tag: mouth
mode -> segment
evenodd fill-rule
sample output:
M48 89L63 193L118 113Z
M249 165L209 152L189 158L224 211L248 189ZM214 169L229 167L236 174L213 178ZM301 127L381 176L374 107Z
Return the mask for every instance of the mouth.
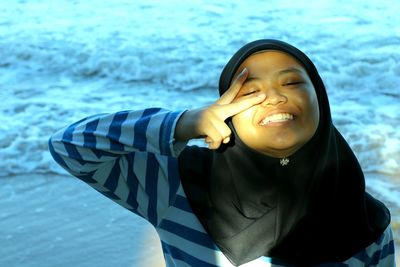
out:
M261 126L265 126L267 125L287 122L293 120L295 116L293 114L287 113L277 113L268 116L260 120L258 124Z

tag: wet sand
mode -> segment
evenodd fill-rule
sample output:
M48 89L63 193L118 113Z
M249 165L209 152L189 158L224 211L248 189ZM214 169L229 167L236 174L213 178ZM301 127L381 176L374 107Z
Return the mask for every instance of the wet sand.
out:
M158 238L155 231L149 223L107 199L77 179L60 176L27 175L1 179L0 195L3 197L0 206L0 266L20 267L52 267L56 266L63 267L77 266L81 267L104 266L130 266L134 267L165 266Z
M0 243L3 247L0 251L0 266L39 266L44 267L49 266L78 266L82 267L97 266L133 266L131 267L165 266L158 238L155 231L147 222L128 211L119 207L78 180L70 177L49 175L25 175L1 179L0 195L3 196L0 208ZM393 215L393 226L397 251L400 247L400 207L388 203ZM400 261L398 256L397 263L400 267Z

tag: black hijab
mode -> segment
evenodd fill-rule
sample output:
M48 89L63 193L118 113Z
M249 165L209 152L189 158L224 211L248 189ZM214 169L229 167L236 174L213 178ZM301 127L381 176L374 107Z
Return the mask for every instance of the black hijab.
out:
M180 174L184 190L194 212L212 238L233 264L239 265L264 255L279 259L297 266L309 266L325 262L344 261L377 239L391 221L388 209L380 202L365 192L364 176L358 162L351 149L332 123L328 99L324 85L313 63L303 52L284 42L266 39L249 43L236 52L222 71L219 84L220 96L228 89L237 70L245 59L256 52L267 50L275 50L284 52L290 55L303 65L315 88L320 110L320 119L317 131L309 142L289 157L289 162L286 166L281 159L269 157L250 148L240 140L230 120L226 121L234 133L230 143L215 151L195 146L185 148L179 157Z

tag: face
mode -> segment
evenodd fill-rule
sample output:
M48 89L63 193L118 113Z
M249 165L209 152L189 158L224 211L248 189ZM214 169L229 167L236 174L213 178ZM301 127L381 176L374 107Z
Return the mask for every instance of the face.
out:
M315 90L311 81L301 64L288 54L278 51L267 51L254 54L247 58L238 69L238 74L245 66L249 72L248 77L234 101L248 97L257 92L262 92L266 94L266 99L260 104L254 106L232 117L232 121L237 133L243 142L251 148L272 157L283 157L290 156L310 140L315 133L319 123L319 108Z

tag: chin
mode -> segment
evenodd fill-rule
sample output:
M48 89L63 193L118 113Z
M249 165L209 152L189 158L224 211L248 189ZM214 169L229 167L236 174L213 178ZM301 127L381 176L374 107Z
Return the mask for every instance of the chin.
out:
M294 134L285 132L286 133L281 133L265 136L267 135L262 135L264 136L253 140L262 140L264 141L261 145L265 147L268 147L285 150L283 149L289 149L301 143L299 139Z
M270 141L265 143L258 142L260 143L254 143L248 144L248 146L261 153L274 157L284 157L289 156L294 153L301 147L302 147L303 143L297 142L293 140L278 138L279 139L274 139L274 141ZM261 140L263 139L257 138L252 139L255 140ZM265 136L264 139L265 141Z
M275 151L277 154L287 156L290 154L292 154L298 149L296 146L292 145L282 145L278 146L274 144L275 145L264 146L263 149L265 151Z
M253 131L249 131L250 127L246 127L247 131L246 133L237 132L239 136L244 143L251 148L261 153L266 154L270 156L277 157L287 156L294 153L296 151L305 143L303 139L299 135L291 129L287 129L282 131L282 129L262 129L262 132L258 129L254 129Z

